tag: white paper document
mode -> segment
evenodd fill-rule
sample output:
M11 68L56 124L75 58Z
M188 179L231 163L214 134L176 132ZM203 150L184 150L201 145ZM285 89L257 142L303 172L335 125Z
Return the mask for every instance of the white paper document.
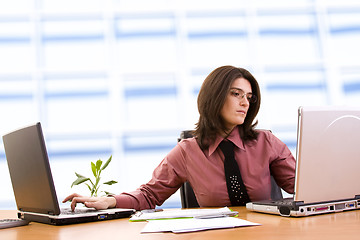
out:
M217 218L212 218L202 219L198 218L178 219L154 220L149 220L147 224L141 232L142 233L170 232L176 233L180 233L200 231L214 229L221 229L238 227L251 226L256 226L261 224L251 222L241 219L233 217L219 217Z
M200 208L196 209L169 209L164 211L156 212L138 212L133 215L130 219L130 221L142 221L154 219L163 219L186 218L210 218L217 217L234 216L238 214L238 212L234 211L233 211L227 207L223 207L225 208L203 209Z

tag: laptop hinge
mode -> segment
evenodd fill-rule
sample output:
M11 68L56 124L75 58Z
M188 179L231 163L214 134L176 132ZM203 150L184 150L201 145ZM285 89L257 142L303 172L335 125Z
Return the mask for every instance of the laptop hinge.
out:
M278 209L280 213L280 215L285 216L290 216L291 211L297 211L299 208L299 206L304 204L304 202L302 201L284 201L278 205Z

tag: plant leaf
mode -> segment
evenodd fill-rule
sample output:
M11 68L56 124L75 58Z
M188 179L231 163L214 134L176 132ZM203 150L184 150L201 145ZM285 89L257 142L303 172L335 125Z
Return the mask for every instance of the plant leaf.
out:
M97 186L99 183L101 178L100 177L100 176L96 178L95 186Z
M91 168L94 176L97 177L96 165L92 162L91 163Z
M104 196L114 195L116 194L106 191L102 191L107 195Z
M91 179L83 177L79 177L72 183L71 187L75 186L73 185L78 185Z
M117 183L117 181L111 180L112 181L105 182L102 184L112 185Z
M112 154L107 161L105 163L101 169L102 170L103 170L108 166L112 159Z
M90 178L89 180L91 184L91 186L94 186L94 184L92 180Z
M79 178L86 178L86 177L82 175L75 172L75 175Z
M91 193L91 188L89 184L85 183L85 184L88 188Z
M99 171L101 167L102 163L102 160L98 159L100 160L97 160L96 165L96 170Z

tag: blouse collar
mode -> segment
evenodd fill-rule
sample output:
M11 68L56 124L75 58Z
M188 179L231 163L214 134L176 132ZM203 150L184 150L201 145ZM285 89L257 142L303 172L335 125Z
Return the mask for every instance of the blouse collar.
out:
M239 127L237 125L227 137L226 139L230 140L232 142L239 148L243 150L245 150L244 144L242 139L241 139L239 131ZM209 147L209 155L213 154L216 150L218 146L224 139L224 137L223 137L219 135L218 134L215 140Z

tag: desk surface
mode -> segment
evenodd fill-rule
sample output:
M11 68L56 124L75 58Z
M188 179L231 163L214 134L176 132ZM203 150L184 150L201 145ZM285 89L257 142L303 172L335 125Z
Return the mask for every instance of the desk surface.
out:
M170 233L157 233L141 234L140 232L147 222L129 222L128 219L111 220L107 221L63 226L54 226L32 222L27 226L5 229L0 229L0 239L12 240L14 239L39 240L46 239L63 240L74 239L78 240L83 239L89 240L96 239L154 239L158 240L167 239L204 239L208 240L229 239L243 240L250 239L254 240L269 239L274 239L278 240L285 239L315 239L319 240L324 239L328 240L335 239L360 239L360 210L351 211L298 218L290 218L251 212L242 207L237 207L232 209L239 211L239 218L262 224L261 226L246 227L230 229L213 230L191 233L176 234ZM16 211L12 210L0 210L0 218L16 218Z

